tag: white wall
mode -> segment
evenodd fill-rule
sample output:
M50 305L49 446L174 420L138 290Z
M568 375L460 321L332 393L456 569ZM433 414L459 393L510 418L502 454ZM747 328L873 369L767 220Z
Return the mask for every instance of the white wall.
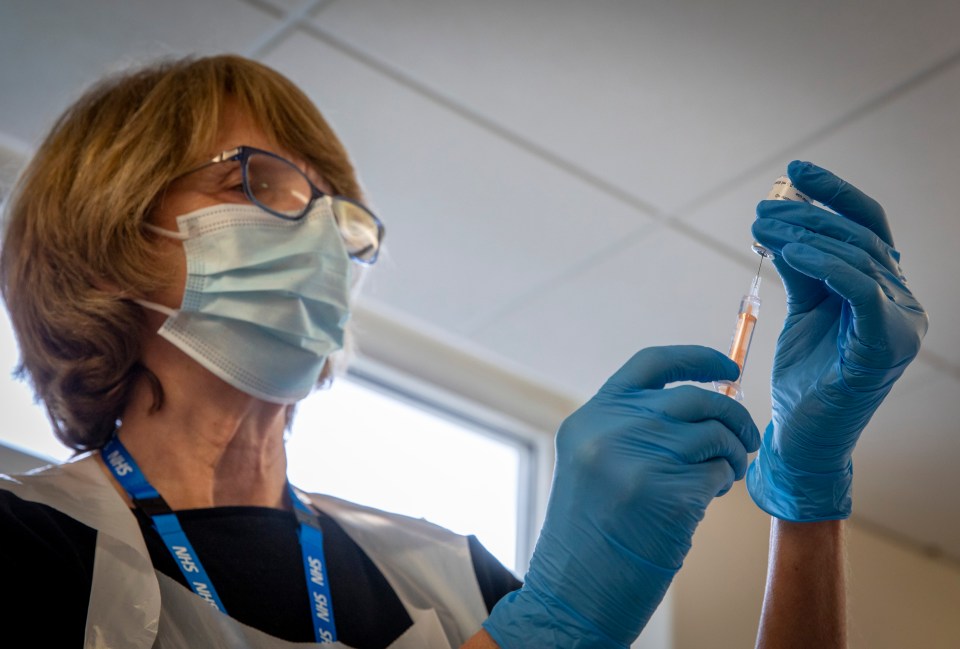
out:
M694 538L694 546L674 584L672 601L674 649L742 649L754 646L766 572L769 518L752 503L742 481L728 494L713 503ZM887 537L852 519L847 524L848 588L851 649L903 649L910 646L928 649L957 649L960 645L960 566L947 560L924 555L920 550Z

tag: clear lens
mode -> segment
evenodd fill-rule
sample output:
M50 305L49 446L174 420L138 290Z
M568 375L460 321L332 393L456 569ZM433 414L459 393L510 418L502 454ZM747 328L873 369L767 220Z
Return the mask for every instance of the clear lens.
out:
M314 195L314 189L307 176L291 162L264 152L251 152L246 159L246 179L249 195L257 204L276 215L288 219L298 219L305 215ZM360 204L346 198L333 196L329 200L349 256L359 262L370 264L376 260L383 232L381 224L371 212Z
M347 250L352 258L365 263L373 263L376 259L382 234L382 227L372 213L360 204L341 197L334 197L332 201L332 208Z
M302 171L290 162L269 155L254 153L247 158L247 177L248 189L254 201L271 211L285 215L296 217L302 216L311 200L312 189L309 181Z

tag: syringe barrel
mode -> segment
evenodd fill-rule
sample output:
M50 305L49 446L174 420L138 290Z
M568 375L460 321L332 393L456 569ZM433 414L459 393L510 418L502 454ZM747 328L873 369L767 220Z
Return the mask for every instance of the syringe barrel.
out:
M758 276L752 283L747 294L742 297L736 323L730 345L728 356L740 367L740 376L734 381L718 381L714 383L716 390L739 401L743 398L741 382L758 317L761 304L759 293L760 278Z
M737 363L740 368L742 377L759 313L760 301L758 297L751 295L745 295L742 299L735 329L732 337L728 356Z

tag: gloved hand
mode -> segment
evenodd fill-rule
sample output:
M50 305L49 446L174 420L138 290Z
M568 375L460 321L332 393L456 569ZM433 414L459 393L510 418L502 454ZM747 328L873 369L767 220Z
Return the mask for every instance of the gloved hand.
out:
M734 380L740 372L736 364L717 351L695 345L643 349L610 378L597 394L563 423L557 435L557 462L546 517L523 587L500 601L483 626L502 648L626 647L637 637L662 598L691 545L691 537L711 499L726 492L746 473L747 455L759 445L759 432L744 407L729 397L690 385L663 389L668 382Z
M826 170L806 162L793 161L787 171L796 188L837 213L803 202L761 201L753 227L754 238L775 254L774 262L787 292L787 316L777 344L772 377L772 420L765 433L761 450L749 469L747 483L751 496L763 510L781 519L799 522L847 518L851 512L852 453L860 434L893 385L917 353L928 326L927 314L907 287L884 211L877 202Z

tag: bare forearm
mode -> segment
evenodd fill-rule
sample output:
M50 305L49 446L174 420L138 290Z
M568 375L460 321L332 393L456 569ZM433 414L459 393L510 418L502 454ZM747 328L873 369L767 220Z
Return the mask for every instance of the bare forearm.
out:
M770 550L766 588L757 641L757 649L785 649L815 647L823 649L842 649L846 648L845 568L842 521L827 521L812 523L790 523L773 517L771 525Z
M481 630L469 639L461 647L461 649L499 649L499 647L486 630L481 629Z

